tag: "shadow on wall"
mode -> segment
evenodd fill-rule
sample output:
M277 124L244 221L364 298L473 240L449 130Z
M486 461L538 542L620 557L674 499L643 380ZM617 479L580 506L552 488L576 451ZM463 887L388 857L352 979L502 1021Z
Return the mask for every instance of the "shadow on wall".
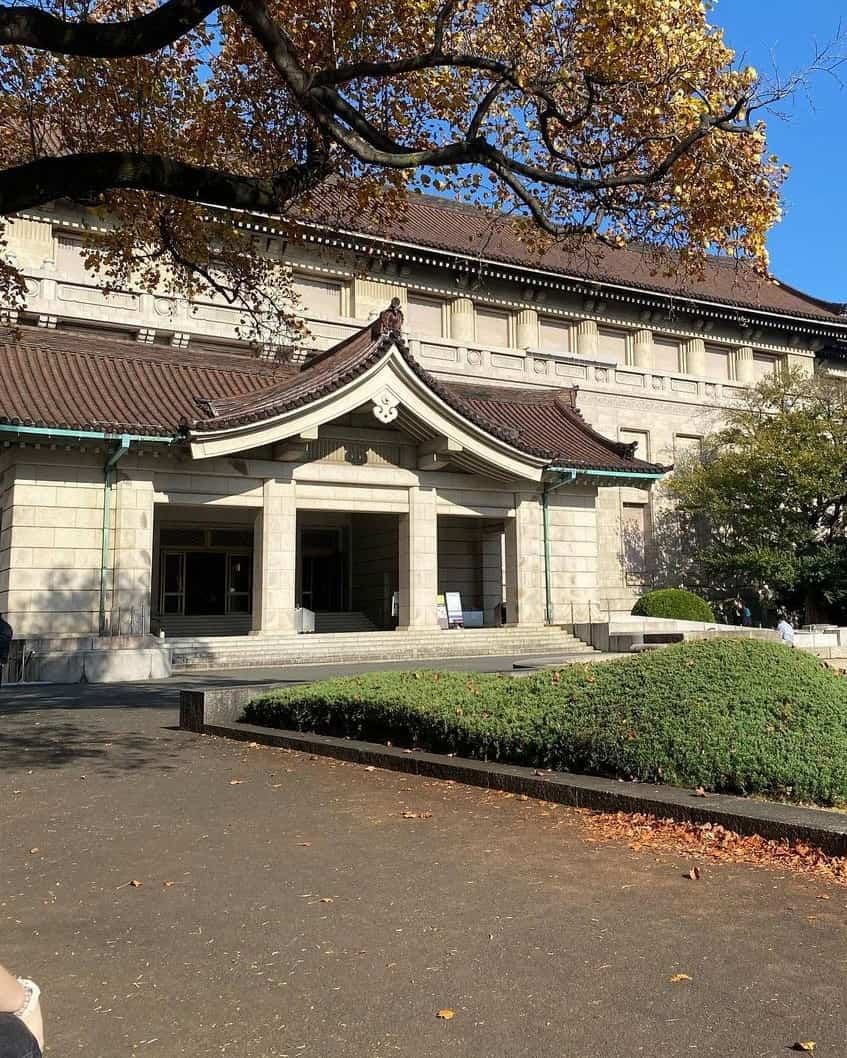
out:
M654 512L648 535L635 525L623 523L621 535L621 559L628 584L646 589L671 588L696 588L701 580L695 553L701 542L698 526L689 518L677 511L665 509Z

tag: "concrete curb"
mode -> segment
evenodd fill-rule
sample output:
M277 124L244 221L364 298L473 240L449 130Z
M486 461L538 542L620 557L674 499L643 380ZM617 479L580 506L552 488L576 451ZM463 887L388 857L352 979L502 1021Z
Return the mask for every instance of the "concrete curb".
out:
M718 794L696 797L690 790L559 772L540 772L530 768L460 758L311 733L282 730L235 722L245 704L263 688L257 686L180 692L180 726L186 730L284 748L370 766L524 795L532 798L606 812L644 813L681 822L718 824L741 835L759 835L767 839L812 845L831 855L847 856L847 814Z

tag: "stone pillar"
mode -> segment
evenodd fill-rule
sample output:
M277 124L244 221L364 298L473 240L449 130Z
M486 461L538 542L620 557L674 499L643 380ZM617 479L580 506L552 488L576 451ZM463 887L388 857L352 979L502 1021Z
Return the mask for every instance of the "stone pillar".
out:
M150 633L153 549L154 506L152 481L121 478L121 470L118 466L118 480L113 487L114 501L113 571L111 600L107 598L105 633L128 635L142 635Z
M253 634L289 633L294 630L295 589L297 538L295 488L294 483L270 479L263 483L263 507L256 517L254 539Z
M633 365L647 370L651 370L653 366L653 334L651 330L647 329L641 329L634 334L633 339Z
M752 386L755 380L754 367L754 355L752 346L742 346L735 349L735 377L737 382L743 385Z
M405 630L437 628L436 598L438 590L437 500L436 489L419 486L409 488L409 513L400 517L399 534L399 627Z
M475 327L474 304L471 299L460 297L453 300L451 304L451 338L459 342L473 342L475 338Z
M518 312L516 319L516 342L519 349L538 348L539 342L538 313L533 309L523 309Z
M685 346L685 355L686 373L690 375L694 375L702 377L705 375L705 344L703 339L690 339Z
M515 517L506 522L506 590L507 624L512 625L536 625L544 623L545 597L543 558L543 536L542 509L539 495L516 495Z
M596 359L599 351L599 336L597 323L593 320L584 320L578 323L576 331L576 350L579 355L591 359Z

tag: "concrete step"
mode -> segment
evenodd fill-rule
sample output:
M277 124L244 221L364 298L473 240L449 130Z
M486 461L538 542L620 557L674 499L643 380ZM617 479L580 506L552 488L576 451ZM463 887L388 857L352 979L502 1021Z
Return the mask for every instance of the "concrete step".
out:
M438 630L415 633L390 632L330 634L270 637L235 637L182 640L170 640L174 670L181 671L198 668L242 668L294 664L312 664L360 661L410 660L483 656L552 656L597 653L588 644L557 628L540 626L530 629L517 628L444 631Z
M315 634L339 633L352 634L377 632L377 628L369 618L362 612L315 612Z

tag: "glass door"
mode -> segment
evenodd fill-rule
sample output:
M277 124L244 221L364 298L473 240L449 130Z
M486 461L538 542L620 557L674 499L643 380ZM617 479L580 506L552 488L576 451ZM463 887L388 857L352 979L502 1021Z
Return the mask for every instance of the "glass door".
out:
M185 614L185 580L186 556L184 552L164 552L161 561L161 614Z
M252 556L245 554L235 554L229 553L227 557L227 576L226 605L228 613L251 613L252 567Z

